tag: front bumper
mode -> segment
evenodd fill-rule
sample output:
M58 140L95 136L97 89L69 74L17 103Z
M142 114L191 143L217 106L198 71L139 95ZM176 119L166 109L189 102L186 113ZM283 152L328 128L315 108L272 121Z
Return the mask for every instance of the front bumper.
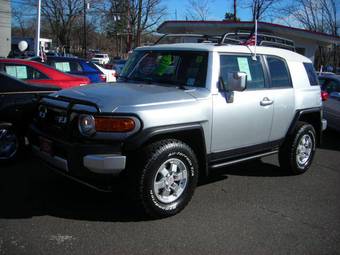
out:
M121 143L117 142L113 143L107 143L91 142L89 143L69 142L55 136L51 136L43 132L31 124L29 135L29 138L34 154L40 158L51 168L66 176L97 187L101 187L102 190L111 185L114 178L122 173L126 167L126 156L122 154ZM48 153L41 149L41 138L51 141L52 153Z
M126 157L121 155L115 154L103 154L101 155L95 154L91 155L87 155L83 157L83 166L91 171L91 172L101 174L107 174L118 175L125 169L126 161ZM53 155L53 156L45 152L41 151L39 147L33 144L32 148L34 153L39 157L56 168L64 171L69 173L68 161L65 159L58 156Z

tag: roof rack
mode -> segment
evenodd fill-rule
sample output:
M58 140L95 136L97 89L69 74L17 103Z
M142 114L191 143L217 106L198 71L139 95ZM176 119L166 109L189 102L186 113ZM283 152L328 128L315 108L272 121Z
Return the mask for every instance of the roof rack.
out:
M262 46L267 46L280 48L285 49L287 49L295 52L295 45L294 41L284 38L267 34L257 34L257 45ZM226 33L221 36L218 45L233 44L241 44L245 42L250 37L251 33L242 32L240 33Z
M218 45L224 45L229 44L240 45L247 41L252 33L246 32L241 32L231 33L229 32L222 35L215 35L193 34L165 34L154 43L154 45L166 43L183 43L187 42L198 43L215 43ZM287 49L295 52L295 45L294 41L285 38L267 34L257 34L257 45L262 46L266 46ZM194 38L192 39L186 39L184 38Z
M183 38L196 38L196 40L192 42L195 43L217 43L220 41L220 37L222 36L217 35L213 35L195 34L165 34L157 40L154 44L155 45L159 44L163 44L163 41L166 41L167 38L180 38L179 40L172 42L169 43L178 43L185 42L185 39ZM188 39L187 42L189 41Z

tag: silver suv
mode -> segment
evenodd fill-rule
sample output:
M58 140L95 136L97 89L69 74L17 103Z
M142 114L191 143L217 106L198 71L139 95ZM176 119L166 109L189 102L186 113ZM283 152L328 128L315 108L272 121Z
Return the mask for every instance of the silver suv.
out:
M31 127L30 138L34 151L52 167L70 178L99 189L107 189L112 183L112 177L119 176L127 180L137 204L148 214L154 217L164 217L176 214L188 204L194 192L199 176L205 176L215 169L243 161L278 153L281 167L293 174L303 174L311 165L316 148L326 124L322 117L320 90L317 78L310 60L291 51L268 47L257 47L257 56L253 53L255 48L245 46L187 43L136 48L126 65L117 84L96 84L58 92L41 100L35 120Z

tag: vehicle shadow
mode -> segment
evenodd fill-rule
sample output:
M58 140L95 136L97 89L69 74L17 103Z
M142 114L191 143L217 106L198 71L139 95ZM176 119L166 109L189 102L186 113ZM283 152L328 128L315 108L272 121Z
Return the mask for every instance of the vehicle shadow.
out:
M124 191L127 187L118 183L113 188L113 192L109 193L99 192L58 175L49 169L42 163L32 160L27 160L27 162L19 162L13 165L8 166L0 172L0 218L6 219L27 218L48 215L68 219L95 221L126 222L139 221L146 221L150 219L139 212ZM267 176L281 176L281 173L275 173L277 169L274 165L267 164L255 161L250 163L232 166L215 171L210 176L199 183L199 186L205 185L227 179L229 175L235 174L240 175Z
M56 174L36 159L27 155L25 159L14 164L0 167L0 218L8 219L25 218L48 215L68 219L95 221L126 222L137 221L146 221L150 219L139 212L123 190L130 188L119 183L113 187L113 193L105 193L96 191L74 182ZM212 171L210 176L200 181L198 186L202 186L221 181L227 180L229 176L272 177L282 177L288 175L286 171L280 169L277 164L268 163L261 160L255 160L244 163L230 166ZM325 133L323 144L321 148L340 151L339 134L331 131Z
M340 151L340 132L334 131L336 130L326 129L323 133L323 138L322 143L320 147L322 149L333 150Z

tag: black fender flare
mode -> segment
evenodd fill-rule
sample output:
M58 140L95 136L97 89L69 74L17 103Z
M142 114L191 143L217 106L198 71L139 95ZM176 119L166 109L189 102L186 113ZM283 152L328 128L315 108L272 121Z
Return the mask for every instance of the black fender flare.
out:
M201 154L205 156L203 158L199 157L198 158L199 161L204 161L200 163L204 168L204 174L208 176L208 164L205 138L204 134L204 130L201 123L191 123L187 124L179 124L163 126L144 129L130 137L126 139L123 143L123 147L124 151L132 151L137 150L147 143L149 141L158 136L162 135L166 136L168 135L170 136L183 133L185 132L198 131L201 137L200 136L201 141L197 141L200 143Z

